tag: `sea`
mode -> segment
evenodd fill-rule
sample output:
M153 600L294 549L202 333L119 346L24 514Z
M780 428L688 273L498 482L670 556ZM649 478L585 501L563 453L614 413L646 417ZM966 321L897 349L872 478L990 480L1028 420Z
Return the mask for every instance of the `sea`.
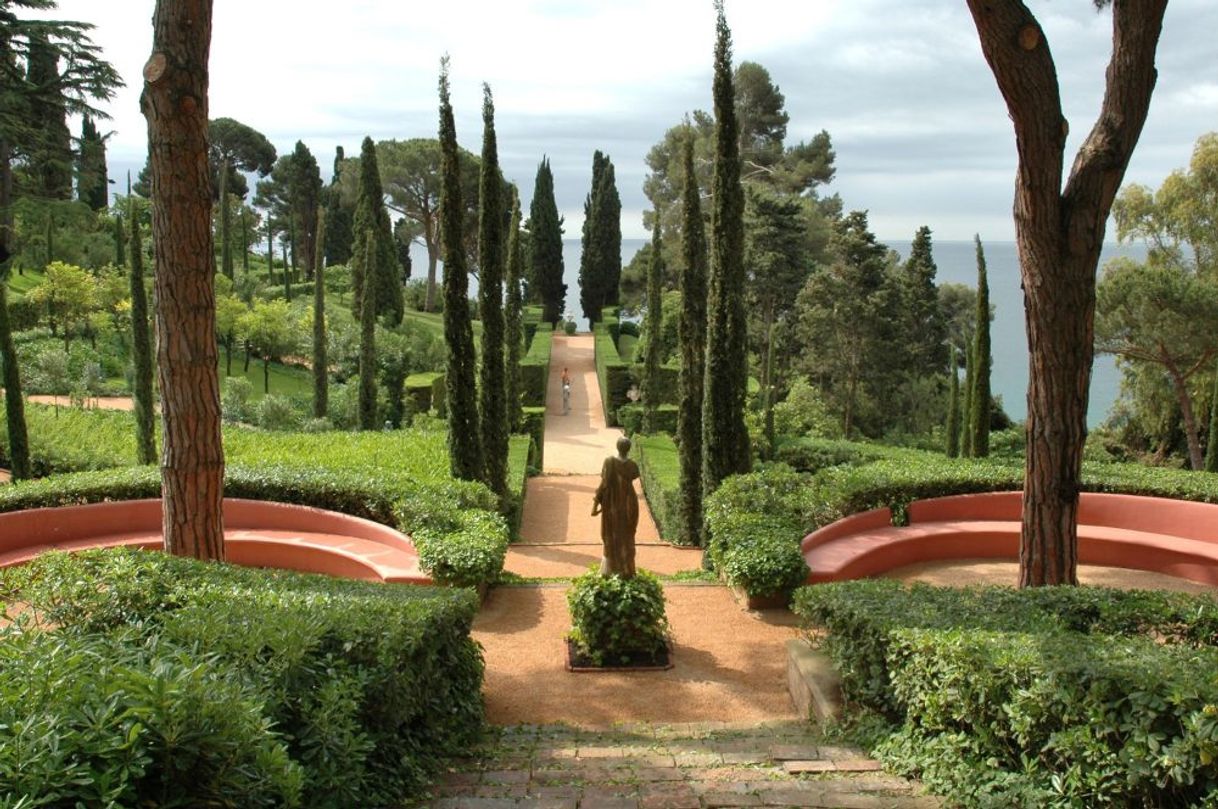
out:
M984 242L991 299L996 314L991 325L993 364L991 384L994 395L1001 397L1004 409L1014 419L1021 422L1026 416L1026 393L1028 377L1028 355L1024 319L1024 306L1016 247L1013 241ZM976 266L975 247L972 241L934 240L933 253L938 270L937 281L976 285ZM1088 412L1088 427L1096 427L1105 420L1119 392L1120 375L1111 356L1097 356L1094 362ZM567 285L566 311L574 316L581 331L589 326L579 313L578 282L580 243L579 239L565 239L564 244L564 279ZM1114 257L1146 258L1146 247L1141 244L1106 243L1101 254L1100 268ZM648 240L642 239L622 239L622 260L624 266ZM909 252L909 243L884 242L904 258ZM411 251L415 268L426 268L425 254L417 254L418 249ZM476 283L471 278L471 294L475 293Z

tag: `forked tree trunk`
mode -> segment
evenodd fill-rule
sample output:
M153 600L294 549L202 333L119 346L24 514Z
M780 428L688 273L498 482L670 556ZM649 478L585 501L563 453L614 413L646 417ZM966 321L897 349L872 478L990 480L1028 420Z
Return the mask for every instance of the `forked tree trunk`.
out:
M1077 584L1077 512L1092 357L1096 269L1110 208L1144 123L1156 78L1154 60L1167 0L1113 0L1113 52L1107 72L1106 91L1099 117L1079 151L1063 191L1063 153L1069 125L1063 116L1054 62L1040 25L1022 1L967 0L985 55L1006 102L1015 130L1018 158L1014 214L1024 293L1030 358L1026 465L1020 553L1020 586Z
M157 0L153 21L153 52L145 66L141 108L147 120L153 194L152 225L156 248L155 272L158 374L161 389L163 434L162 475L165 551L179 555L221 560L225 557L222 513L223 473L214 290L214 257L208 165L208 60L212 20L212 0Z

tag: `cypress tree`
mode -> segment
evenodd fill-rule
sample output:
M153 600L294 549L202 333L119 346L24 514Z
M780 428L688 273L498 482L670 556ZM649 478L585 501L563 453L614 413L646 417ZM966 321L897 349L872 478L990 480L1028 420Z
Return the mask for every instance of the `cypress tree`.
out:
M693 136L684 142L685 186L683 192L682 219L682 247L683 265L681 277L682 307L678 331L681 356L678 421L680 544L702 546L702 416L706 329L707 247L696 176L693 170Z
M660 216L657 208L652 231L652 248L647 277L647 302L646 319L648 340L641 384L641 396L644 407L642 432L650 435L656 428L656 414L659 396L658 388L660 369L659 347L662 324L662 279L664 267L661 255Z
M616 187L615 170L611 160L606 155L602 182L598 192L600 198L597 203L597 227L599 270L603 306L615 306L620 303L621 253L621 202L619 193Z
M243 204L241 208L242 232L242 262L243 276L248 276L249 272L250 238L249 219L248 215L249 209Z
M270 214L268 213L266 222L267 238L267 277L268 283L273 282L274 258L274 252L273 245L275 232L273 223Z
M489 85L484 84L483 122L484 132L479 185L479 291L482 326L482 345L480 375L480 418L484 460L483 482L503 500L507 495L508 426L505 402L504 356L503 345L505 324L502 300L503 254L503 201L501 196L502 180L498 162L493 100Z
M121 214L116 214L114 221L114 227L113 236L115 244L115 267L121 267L126 265L126 237L124 220Z
M991 391L990 381L992 360L991 353L989 295L985 257L981 241L978 234L975 238L978 278L974 361L976 365L973 377L973 391L971 397L971 457L987 457L989 453L989 442Z
M337 146L331 182L326 192L326 227L324 231L325 258L329 266L347 264L351 258L353 239L353 212L350 206L344 203L339 186L340 170L344 156L343 146Z
M0 274L0 355L2 359L10 470L14 480L30 479L32 472L30 463L28 433L24 413L24 401L20 377L19 360L12 338L7 299L9 267L5 267ZM8 260L6 246L0 241L0 266Z
M153 375L154 363L142 258L141 230L133 204L130 213L130 277L132 341L132 359L134 367L134 386L133 395L136 426L137 456L139 464L151 464L157 461L155 433L153 390Z
M581 307L586 318L592 323L600 322L601 316L600 308L603 304L603 281L596 274L598 261L594 254L596 247L594 235L596 217L595 206L598 191L606 162L605 156L598 150L594 152L591 187L584 204L584 219L581 238L581 257L579 271L580 295Z
M91 116L85 115L82 120L77 176L77 195L79 200L87 204L93 211L100 211L108 207L108 183L105 144Z
M518 198L513 194L511 223L507 243L506 275L505 330L506 355L505 362L507 416L511 432L520 431L522 424L522 415L520 363L523 346L523 299L521 286L523 263L523 245L520 238L521 212Z
M556 324L563 314L567 286L563 282L562 223L558 214L554 194L553 178L548 159L544 157L536 173L535 188L530 208L530 236L531 282L536 288L536 294L543 307L542 321Z
M319 419L328 417L328 364L326 339L324 269L325 265L325 246L324 239L316 239L316 255L314 265L313 336L312 366L313 376L313 417ZM323 208L318 211L317 229L319 233L325 233L326 212Z
M712 182L713 208L712 246L708 292L708 324L703 412L703 484L705 494L714 491L725 477L748 471L751 467L749 437L744 420L744 405L747 386L747 358L743 248L743 193L740 181L739 139L731 67L731 35L725 19L722 0L716 0L717 20L713 92L716 127L715 163Z
M957 365L956 348L949 345L948 349L949 357L949 405L946 423L945 434L946 445L945 450L946 456L950 458L960 457L960 390Z
M449 92L448 61L446 56L441 62L439 85L440 108L439 137L441 148L441 184L440 213L442 246L444 305L443 319L447 348L446 371L446 393L449 416L448 441L451 471L454 477L466 480L482 480L484 465L475 386L475 356L469 312L467 272L464 241L464 213L459 162L459 153Z
M375 145L370 137L365 137L361 148L359 195L354 214L354 232L360 235L355 242L351 260L354 313L358 314L362 309L361 301L364 288L370 284L375 285L378 311L392 325L399 325L405 312L397 254L379 173ZM375 234L371 252L363 235L369 229Z
M378 290L376 284L367 284L361 299L360 322L358 422L360 430L372 430L377 428L376 409L376 350L375 346L376 302ZM364 231L363 241L369 254L374 253L376 248L376 235L374 230L370 228Z
M973 457L973 397L975 390L974 374L976 366L975 361L975 341L971 339L965 349L965 357L966 369L963 390L962 416L960 422L960 457Z

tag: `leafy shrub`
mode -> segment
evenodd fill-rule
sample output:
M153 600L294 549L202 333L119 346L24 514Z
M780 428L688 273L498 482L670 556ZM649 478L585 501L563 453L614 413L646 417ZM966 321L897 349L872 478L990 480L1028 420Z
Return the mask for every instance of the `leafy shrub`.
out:
M790 542L781 524L768 524L762 519L750 526L753 535L747 539L739 538L729 543L719 559L719 570L732 585L739 587L751 596L767 597L774 596L786 597L807 580L808 569L798 545Z
M410 374L406 377L404 386L407 397L411 400L414 413L426 413L434 409L442 418L445 411L446 377L444 373L436 372Z
M638 323L633 321L620 321L618 326L619 332L619 342L621 337L628 336L638 338L640 335L640 328Z
M442 757L465 748L481 728L481 659L468 634L476 603L468 592L362 582L199 562L155 553L113 550L43 555L30 564L0 573L4 596L28 605L9 634L30 636L32 644L111 642L122 663L137 674L117 681L91 674L71 678L88 695L83 715L74 715L52 690L44 688L47 713L120 730L68 735L46 752L73 761L75 750L57 745L103 744L134 727L156 742L158 714L171 755L150 756L143 775L157 791L147 803L178 806L295 804L293 784L303 805L384 805L400 801L417 790ZM133 778L122 761L103 761L89 788ZM0 685L1 710L21 717L29 714L29 700L9 701L12 689ZM106 657L72 652L67 660L103 670ZM127 716L120 710L124 701L148 701L147 711ZM30 767L25 750L0 747L0 763L8 752ZM8 643L0 644L0 669L13 657ZM212 796L217 782L228 790L221 801ZM132 689L143 677L150 685Z
M831 416L818 389L810 384L806 377L800 376L795 379L785 399L775 404L773 409L776 434L783 436L821 438L832 439L841 437L841 427L837 419Z
M250 403L253 393L253 385L246 377L226 377L221 392L221 412L223 420L227 422L250 422L252 418L252 410Z
M274 394L268 394L259 400L255 408L255 419L259 427L267 430L280 431L289 431L299 429L302 421L301 413L296 406L289 398Z
M570 320L563 322L563 330L565 334L569 336L575 334L577 329L576 321Z
M473 587L496 580L503 566L509 542L508 526L503 517L486 511L453 509L434 503L425 505L426 516L421 518L419 499L413 499L399 504L395 511L400 524L419 526L411 532L422 565L437 583Z
M1163 648L1150 639L1081 638L1070 633L1051 635L956 631L903 630L896 633L889 657L894 695L904 714L904 725L879 748L886 761L904 771L922 774L929 784L966 805L1119 806L1212 806L1218 785L1218 684L1212 676L1218 665L1218 649Z
M530 436L530 450L528 460L528 465L537 470L542 470L544 459L544 441L545 407L523 407L522 412L521 432Z
M629 579L616 575L603 576L594 568L574 581L566 597L573 625L570 637L579 651L599 665L625 664L637 657L657 654L667 642L668 630L662 586L656 577L644 571Z

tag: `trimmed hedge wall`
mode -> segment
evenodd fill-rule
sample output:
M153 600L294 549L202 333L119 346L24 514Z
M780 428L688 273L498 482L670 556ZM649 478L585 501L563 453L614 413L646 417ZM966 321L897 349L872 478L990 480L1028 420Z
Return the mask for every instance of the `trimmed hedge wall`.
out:
M618 420L622 428L627 434L632 436L641 432L645 409L640 403L623 405L617 409ZM677 430L678 408L676 404L661 404L656 410L656 428L654 432L658 434L663 433L675 435Z
M1218 786L1218 609L1214 596L1083 587L1013 589L997 587L955 590L878 579L803 587L795 595L795 609L807 627L828 629L823 645L841 674L843 691L849 703L883 715L891 725L877 752L895 769L922 777L934 788L966 806L1207 806Z
M25 604L12 626L0 631L0 720L9 739L0 749L5 798L26 806L394 806L419 792L446 757L470 749L483 726L481 655L468 635L477 603L470 592L361 582L200 562L160 554L116 549L72 554L51 553L0 574L3 600Z
M605 323L593 324L595 363L600 390L604 417L607 426L618 426L617 415L617 407L629 401L626 394L633 383L630 373L630 367L622 361L617 351L616 342Z
M676 445L671 437L665 434L648 435L636 434L632 436L632 454L639 466L643 490L661 538L671 542L678 525L679 513L679 458Z
M414 373L405 378L404 389L406 394L412 402L413 412L418 413L427 413L434 407L436 411L436 417L446 418L446 395L445 374L441 372Z
M522 402L525 407L544 407L546 403L553 335L552 324L538 324L529 345L529 350L520 362Z
M522 409L522 432L530 437L530 450L528 458L528 465L539 472L544 468L545 414L545 406L539 407L526 407Z

